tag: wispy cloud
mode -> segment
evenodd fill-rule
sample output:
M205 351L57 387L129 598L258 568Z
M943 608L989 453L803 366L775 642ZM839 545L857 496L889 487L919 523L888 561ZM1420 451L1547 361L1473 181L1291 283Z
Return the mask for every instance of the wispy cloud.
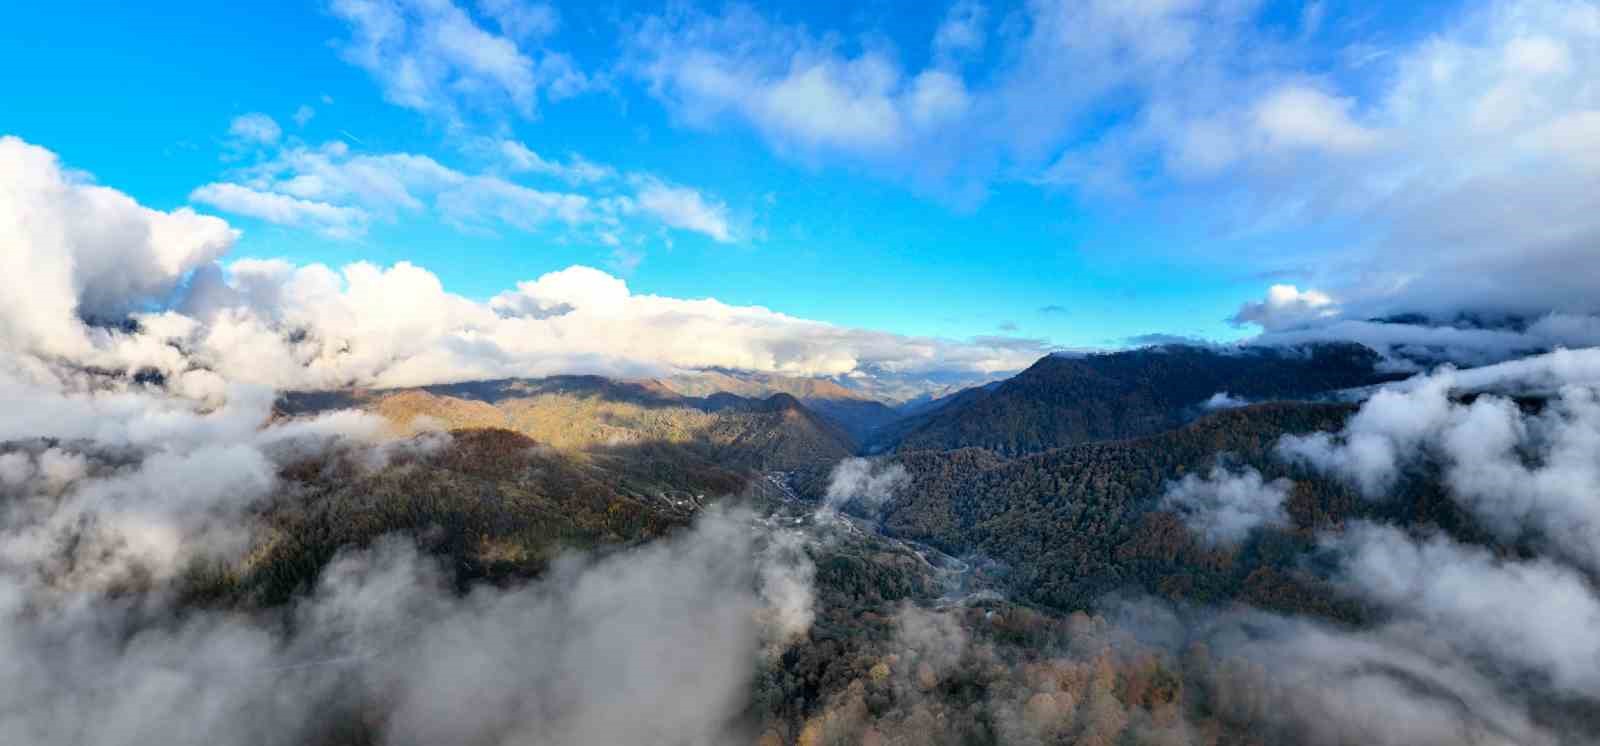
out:
M390 102L440 119L453 126L462 126L465 116L476 114L493 118L507 111L524 118L535 115L540 95L566 97L588 88L592 82L566 55L538 44L558 23L553 10L511 0L481 3L482 10L499 25L502 35L486 30L468 11L449 0L414 2L407 0L331 0L329 10L349 25L350 37L339 42L343 58L371 75Z
M670 229L702 234L723 244L739 240L728 206L696 189L669 183L648 173L621 177L615 169L571 154L565 162L549 161L518 141L475 139L463 150L488 164L486 171L464 172L421 153L363 153L338 140L312 146L295 140L280 147L259 149L256 160L227 173L228 180L203 185L190 193L191 202L289 227L309 229L336 239L363 236L372 222L435 218L470 232L560 230L579 239L615 247L642 222L653 222ZM534 186L513 180L514 176L551 178L562 184Z

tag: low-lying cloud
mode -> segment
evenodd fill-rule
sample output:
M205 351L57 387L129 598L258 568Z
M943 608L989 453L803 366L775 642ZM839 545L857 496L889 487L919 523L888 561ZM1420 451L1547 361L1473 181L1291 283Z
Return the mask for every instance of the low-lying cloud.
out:
M1483 529L1462 538L1425 525L1408 529L1365 521L1324 529L1319 539L1337 592L1374 612L1367 626L1350 629L1252 611L1202 612L1213 650L1260 662L1262 672L1218 670L1240 696L1240 713L1276 719L1305 742L1547 744L1572 742L1583 726L1560 712L1564 704L1600 701L1600 639L1587 631L1600 624L1600 599L1592 581L1600 566L1600 512L1600 399L1594 350L1562 351L1472 371L1448 370L1377 389L1338 432L1283 436L1276 451L1282 460L1349 483L1372 501L1399 501L1422 481L1434 482ZM1267 483L1252 468L1234 473L1220 467L1203 479L1192 475L1170 486L1162 505L1178 510L1196 532L1214 541L1265 523L1285 523L1281 508L1288 482ZM1518 402L1505 393L1534 397Z
M1243 539L1255 528L1262 525L1283 526L1289 521L1283 505L1293 484L1286 479L1266 480L1257 470L1247 467L1236 473L1218 465L1203 477L1191 473L1168 485L1160 506L1178 512L1203 537L1216 544L1233 544Z
M832 470L825 495L825 505L836 510L853 501L870 510L875 510L892 498L895 492L909 482L909 474L901 464L859 457L842 459Z
M9 743L122 743L290 744L331 740L357 724L386 744L721 742L736 740L757 662L805 634L811 621L813 566L797 538L769 534L748 515L709 510L688 530L638 548L601 556L572 555L556 560L537 583L458 590L449 569L400 536L346 549L324 568L307 594L277 609L215 608L179 600L194 567L248 567L250 553L273 539L257 516L292 489L279 474L287 466L315 458L337 458L357 469L382 468L401 452L422 456L449 443L443 435L391 441L376 418L344 410L306 419L272 419L272 391L234 384L216 406L152 391L64 391L0 376L0 399L9 415L0 424L0 660L0 740Z

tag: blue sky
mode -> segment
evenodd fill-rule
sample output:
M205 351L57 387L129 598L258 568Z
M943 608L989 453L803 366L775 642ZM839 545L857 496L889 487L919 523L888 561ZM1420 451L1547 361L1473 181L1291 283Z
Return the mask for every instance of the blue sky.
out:
M159 10L71 0L15 7L0 34L0 55L16 75L0 95L0 132L17 135L158 210L191 204L245 231L229 257L282 257L297 262L412 261L433 271L449 289L480 300L552 270L584 263L623 277L636 292L755 305L843 325L958 339L989 335L1029 337L1068 347L1116 346L1147 332L1233 339L1255 331L1226 321L1275 283L1336 288L1361 298L1372 272L1351 258L1383 253L1398 217L1375 211L1359 177L1413 157L1379 144L1446 111L1407 113L1393 104L1417 58L1441 37L1483 46L1502 43L1472 19L1491 5L1252 2L819 3L725 4L464 2L170 3ZM525 217L525 203L481 189L418 187L411 206L355 190L305 186L306 156L342 170L363 156L423 156L455 175L585 200L584 215ZM363 62L363 17L400 24L380 52ZM434 80L400 81L396 59L432 68ZM541 167L511 165L507 142L539 156ZM468 28L468 51L433 40ZM606 176L577 176L574 157L609 170ZM279 213L241 204L279 194ZM484 39L511 56L483 59ZM270 137L247 126L263 117L272 121Z

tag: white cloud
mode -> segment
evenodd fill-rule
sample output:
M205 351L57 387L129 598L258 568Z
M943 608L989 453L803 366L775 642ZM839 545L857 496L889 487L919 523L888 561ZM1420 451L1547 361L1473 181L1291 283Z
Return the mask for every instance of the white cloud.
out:
M1283 505L1293 484L1285 479L1268 481L1255 469L1248 467L1235 473L1217 465L1204 478L1192 473L1168 485L1161 499L1162 508L1177 511L1191 527L1207 540L1215 544L1234 544L1246 538L1253 529L1264 525L1280 527L1288 525L1288 517Z
M1540 151L1571 160L1595 172L1600 172L1600 110L1587 110L1566 114L1554 119L1527 134L1527 143Z
M1331 543L1350 554L1343 567L1344 578L1365 597L1415 619L1468 654L1487 656L1508 673L1547 676L1554 688L1570 694L1591 695L1600 688L1600 602L1581 573L1549 560L1499 560L1484 548L1466 547L1441 537L1416 542L1393 528L1361 525Z
M210 183L196 189L188 196L191 202L210 206L223 211L257 218L281 225L310 228L334 238L351 238L364 233L367 214L361 209L301 199L282 194L263 192L232 183Z
M168 213L144 208L120 192L90 183L80 174L65 172L52 153L12 137L0 137L0 345L22 352L83 356L91 352L90 332L77 321L80 315L112 317L161 300L175 289L187 273L216 259L231 247L237 234L220 219L199 215L185 207Z
M1289 329L1336 317L1338 313L1337 304L1326 294L1313 289L1301 290L1293 285L1279 284L1271 286L1265 299L1244 304L1231 320L1237 325L1257 324L1267 331Z
M980 52L985 45L986 37L984 26L987 19L987 9L975 0L958 0L949 9L935 33L932 45L935 56L947 59L955 59Z
M253 531L252 504L283 504L276 471L311 454L359 470L364 459L406 450L425 464L428 447L373 442L352 425L377 426L350 411L313 420L269 423L272 397L245 393L220 411L202 413L160 396L101 397L35 390L23 401L36 411L99 409L107 429L78 432L88 470L62 492L33 477L4 487L9 504L0 528L0 703L6 740L103 744L194 741L235 746L326 740L330 713L369 713L375 735L384 742L505 743L549 738L562 743L630 743L665 737L687 744L735 741L729 729L747 703L751 671L766 650L777 650L809 626L812 564L777 535L766 550L747 516L710 511L679 535L604 557L565 555L537 583L457 591L447 569L404 538L390 537L334 556L306 591L272 612L206 610L177 602L178 573L200 561L233 560L270 539ZM11 445L3 458L45 461L59 457ZM158 427L157 438L137 437L144 426ZM77 707L93 708L98 718L77 717ZM647 717L618 719L618 707Z
M665 225L706 235L719 242L727 243L734 241L734 232L730 225L727 207L721 203L709 201L698 191L690 188L665 184L656 179L646 178L639 181L639 187L635 198L638 209L655 216Z
M437 382L574 372L626 375L655 374L681 368L726 367L801 375L843 374L875 367L904 372L938 370L991 371L1020 369L1043 353L1039 346L1005 346L916 338L844 328L783 315L761 307L731 306L712 299L685 300L632 293L623 281L593 268L574 267L527 282L482 304L446 292L433 274L403 262L390 268L355 263L337 273L318 264L291 269L282 265L235 264L229 284L195 289L210 305L192 310L199 322L188 326L150 318L151 333L174 339L196 359L227 378L287 387L320 388L350 385L406 386ZM407 298L403 307L394 306L392 298Z
M1267 709L1290 724L1303 719L1318 734L1307 742L1418 743L1559 743L1572 732L1561 720L1538 716L1536 703L1562 697L1582 701L1600 687L1600 602L1591 580L1600 563L1600 505L1593 499L1600 487L1600 349L1559 352L1469 371L1448 371L1384 387L1373 395L1339 433L1284 437L1278 446L1282 456L1350 480L1374 499L1408 499L1416 493L1400 484L1410 475L1443 488L1443 494L1475 518L1470 545L1434 525L1406 528L1358 522L1329 528L1319 537L1339 592L1374 612L1361 627L1334 629L1247 613L1243 619L1223 619L1221 656L1243 654L1283 677L1275 678ZM1487 391L1554 394L1535 412ZM1458 397L1467 391L1483 394L1468 402ZM1244 504L1270 506L1274 500L1251 500Z
M424 198L464 183L469 177L426 156L407 153L355 154L343 142L331 141L318 147L296 146L280 150L268 159L244 169L239 174L241 183L261 191L272 191L308 200L355 203L376 213L391 215L400 210L417 210L425 206Z
M1543 36L1527 36L1511 39L1505 46L1505 63L1512 71L1534 75L1544 75L1564 73L1570 69L1571 61L1570 53L1566 45L1560 41Z
M966 113L971 105L971 99L961 79L950 74L938 71L924 71L913 80L906 106L910 120L921 128L930 129L945 122L958 119Z
M1224 391L1220 391L1215 393L1201 404L1202 409L1209 410L1229 409L1249 405L1248 401Z
M872 54L855 59L815 61L774 80L757 82L755 89L748 92L754 103L754 115L768 128L784 136L792 136L804 144L870 149L895 145L900 137L901 113L892 96L899 83L899 73L887 59Z
M1313 4L1289 27L1263 17L1264 5L1220 0L1127 3L1036 0L997 23L983 70L967 70L948 59L985 25L978 6L958 2L930 38L929 68L907 66L915 57L870 35L849 36L783 23L741 5L717 16L681 9L644 19L627 41L626 65L679 122L696 128L741 121L763 135L775 152L810 163L854 163L962 199L978 199L996 178L1015 178L1100 198L1146 199L1181 216L1174 230L1220 239L1173 242L1211 252L1207 262L1294 269L1294 280L1340 300L1338 306L1305 321L1373 318L1415 311L1450 317L1462 309L1530 315L1600 312L1596 273L1569 271L1592 263L1600 222L1587 196L1600 169L1600 89L1586 83L1600 68L1594 5L1577 0L1504 0L1463 6L1426 34L1399 43L1352 37L1354 26ZM1347 65L1306 50L1344 42L1364 63Z
M1340 299L1350 319L1417 311L1446 319L1463 310L1537 316L1553 312L1586 314L1600 311L1600 287L1592 273L1571 271L1594 262L1593 246L1600 245L1600 222L1585 196L1600 169L1595 146L1600 143L1600 91L1584 83L1600 71L1600 38L1584 19L1594 17L1593 4L1563 0L1504 0L1469 7L1459 19L1410 46L1392 49L1375 91L1347 111L1358 130L1339 125L1322 134L1325 141L1362 145L1362 131L1381 132L1383 148L1354 149L1311 160L1251 188L1277 192L1268 202L1290 216L1282 234L1321 221L1359 224L1354 239L1294 259L1317 269L1308 279Z
M292 117L297 126L303 127L315 117L316 112L314 108L308 105L302 105L297 108Z
M1275 91L1258 103L1254 111L1255 124L1265 133L1270 144L1277 147L1322 149L1335 152L1359 152L1376 146L1380 140L1379 134L1356 123L1349 115L1355 100L1348 98L1337 98L1312 88L1292 84Z
M825 495L826 508L836 509L853 500L858 501L866 508L874 510L888 501L910 481L910 475L902 464L894 463L883 463L864 458L853 457L841 460L831 471Z
M248 113L234 118L230 123L229 135L246 144L255 145L274 145L282 135L281 127L269 116L259 113Z
M537 190L491 176L479 176L466 180L456 187L439 194L436 203L441 214L450 220L465 224L486 224L495 222L530 231L548 223L557 222L573 226L594 221L599 217L591 208L591 199L581 195Z
M493 19L506 37L520 41L535 40L548 36L556 31L560 24L560 15L555 7L547 3L522 0L478 0L477 6L481 13Z
M847 328L786 315L765 308L633 293L621 279L584 267L547 274L483 303L448 292L433 273L403 261L387 268L357 261L337 271L322 265L295 266L281 261L240 260L224 271L213 262L231 246L236 233L221 220L184 210L167 213L148 210L115 190L70 181L49 152L9 137L0 141L0 223L7 249L0 256L9 292L0 294L0 370L33 379L58 381L79 376L87 364L111 373L160 372L170 390L202 398L222 397L228 382L291 388L333 388L353 385L404 386L453 381L580 372L626 375L656 374L684 368L725 367L800 375L888 376L991 373L1021 369L1048 350L1043 343L1009 339L961 341L912 337ZM462 187L500 189L487 197L457 188L462 201L440 206L477 220L581 219L589 205L473 176ZM337 167L306 193L345 194L373 191L365 179L340 180ZM134 329L90 328L80 318L89 313L117 321L132 313ZM407 195L408 179L378 180L400 190L375 189L381 195ZM431 172L436 166L400 159L400 168ZM292 212L303 206L292 202L267 206Z
M869 48L857 54L843 54L832 41L815 38L802 28L773 23L747 8L733 7L720 17L691 12L648 18L629 40L629 67L683 121L702 127L731 116L744 120L760 131L776 148L802 155L829 151L876 159L891 156L914 144L935 125L946 125L967 113L965 82L957 75L929 70L908 77L888 51Z
M1298 346L1310 343L1346 341L1360 343L1377 351L1386 359L1384 363L1399 372L1415 372L1444 362L1469 366L1491 365L1516 357L1564 347L1583 347L1600 345L1600 317L1556 313L1543 316L1525 327L1457 325L1446 323L1419 323L1361 320L1334 317L1308 325L1279 327L1247 340L1248 344Z
M505 36L490 33L451 0L331 0L330 10L350 26L351 37L340 45L344 59L368 72L379 84L387 101L459 124L468 110L495 114L504 108L526 117L533 115L542 86L568 96L586 87L589 81L563 54L536 48L522 49L518 43L534 41L554 28L555 16L540 11L541 6L505 0L482 3L481 8L499 24Z
M497 152L499 159L509 171L532 173L553 176L572 183L591 183L605 181L616 177L616 171L608 166L593 163L574 153L565 164L547 160L521 142L513 140L502 140L487 147Z
M317 146L295 145L272 151L257 162L230 172L228 181L204 185L193 192L190 199L229 212L319 231L334 238L360 236L372 220L392 221L431 214L464 229L481 232L507 228L532 232L555 227L581 239L614 246L621 231L638 229L641 215L669 228L701 233L723 243L736 240L728 206L692 188L668 183L649 174L637 174L624 181L610 168L573 155L564 163L551 162L518 141L478 139L465 148L468 154L491 161L490 169L474 174L451 168L428 156L410 153L358 153L339 140ZM529 187L499 174L534 174L555 177L574 186L595 190L593 194ZM635 190L633 195L616 193L625 187Z

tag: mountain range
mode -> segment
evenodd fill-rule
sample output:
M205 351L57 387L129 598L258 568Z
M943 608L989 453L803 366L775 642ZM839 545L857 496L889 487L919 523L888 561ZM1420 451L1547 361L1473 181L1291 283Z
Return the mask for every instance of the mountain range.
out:
M400 389L289 393L278 398L276 416L288 420L351 407L378 415L397 433L417 440L452 433L438 450L417 450L374 473L325 455L284 472L289 486L264 516L275 538L243 565L195 568L184 591L191 604L229 608L270 607L300 597L343 551L399 533L450 564L458 588L525 582L547 575L564 551L618 552L671 540L720 503L754 506L778 550L785 531L820 537L806 545L811 618L801 639L758 665L742 720L759 743L1363 743L1327 733L1326 718L1299 712L1302 682L1284 688L1243 654L1237 636L1269 638L1287 622L1343 635L1386 630L1391 612L1352 593L1331 546L1364 526L1384 525L1506 558L1536 555L1536 545L1506 541L1492 523L1455 497L1435 466L1415 465L1391 481L1383 500L1370 499L1359 484L1285 455L1293 443L1331 443L1363 411L1355 398L1396 379L1375 351L1351 343L1286 348L1166 345L1101 355L1048 355L1014 376L921 401L880 401L835 382L713 369L631 381L580 375L500 380ZM1328 681L1423 687L1410 695L1432 706L1463 701L1455 682L1353 653L1349 664L1368 673L1335 672ZM1600 728L1588 698L1541 699L1537 727L1582 734ZM1152 641L1151 605L1187 618ZM1518 399L1519 412L1538 416L1551 402ZM1503 727L1462 711L1463 728ZM1219 609L1250 610L1240 631ZM1445 406L1474 406L1477 392L1447 398ZM1323 688L1311 698L1349 695Z

